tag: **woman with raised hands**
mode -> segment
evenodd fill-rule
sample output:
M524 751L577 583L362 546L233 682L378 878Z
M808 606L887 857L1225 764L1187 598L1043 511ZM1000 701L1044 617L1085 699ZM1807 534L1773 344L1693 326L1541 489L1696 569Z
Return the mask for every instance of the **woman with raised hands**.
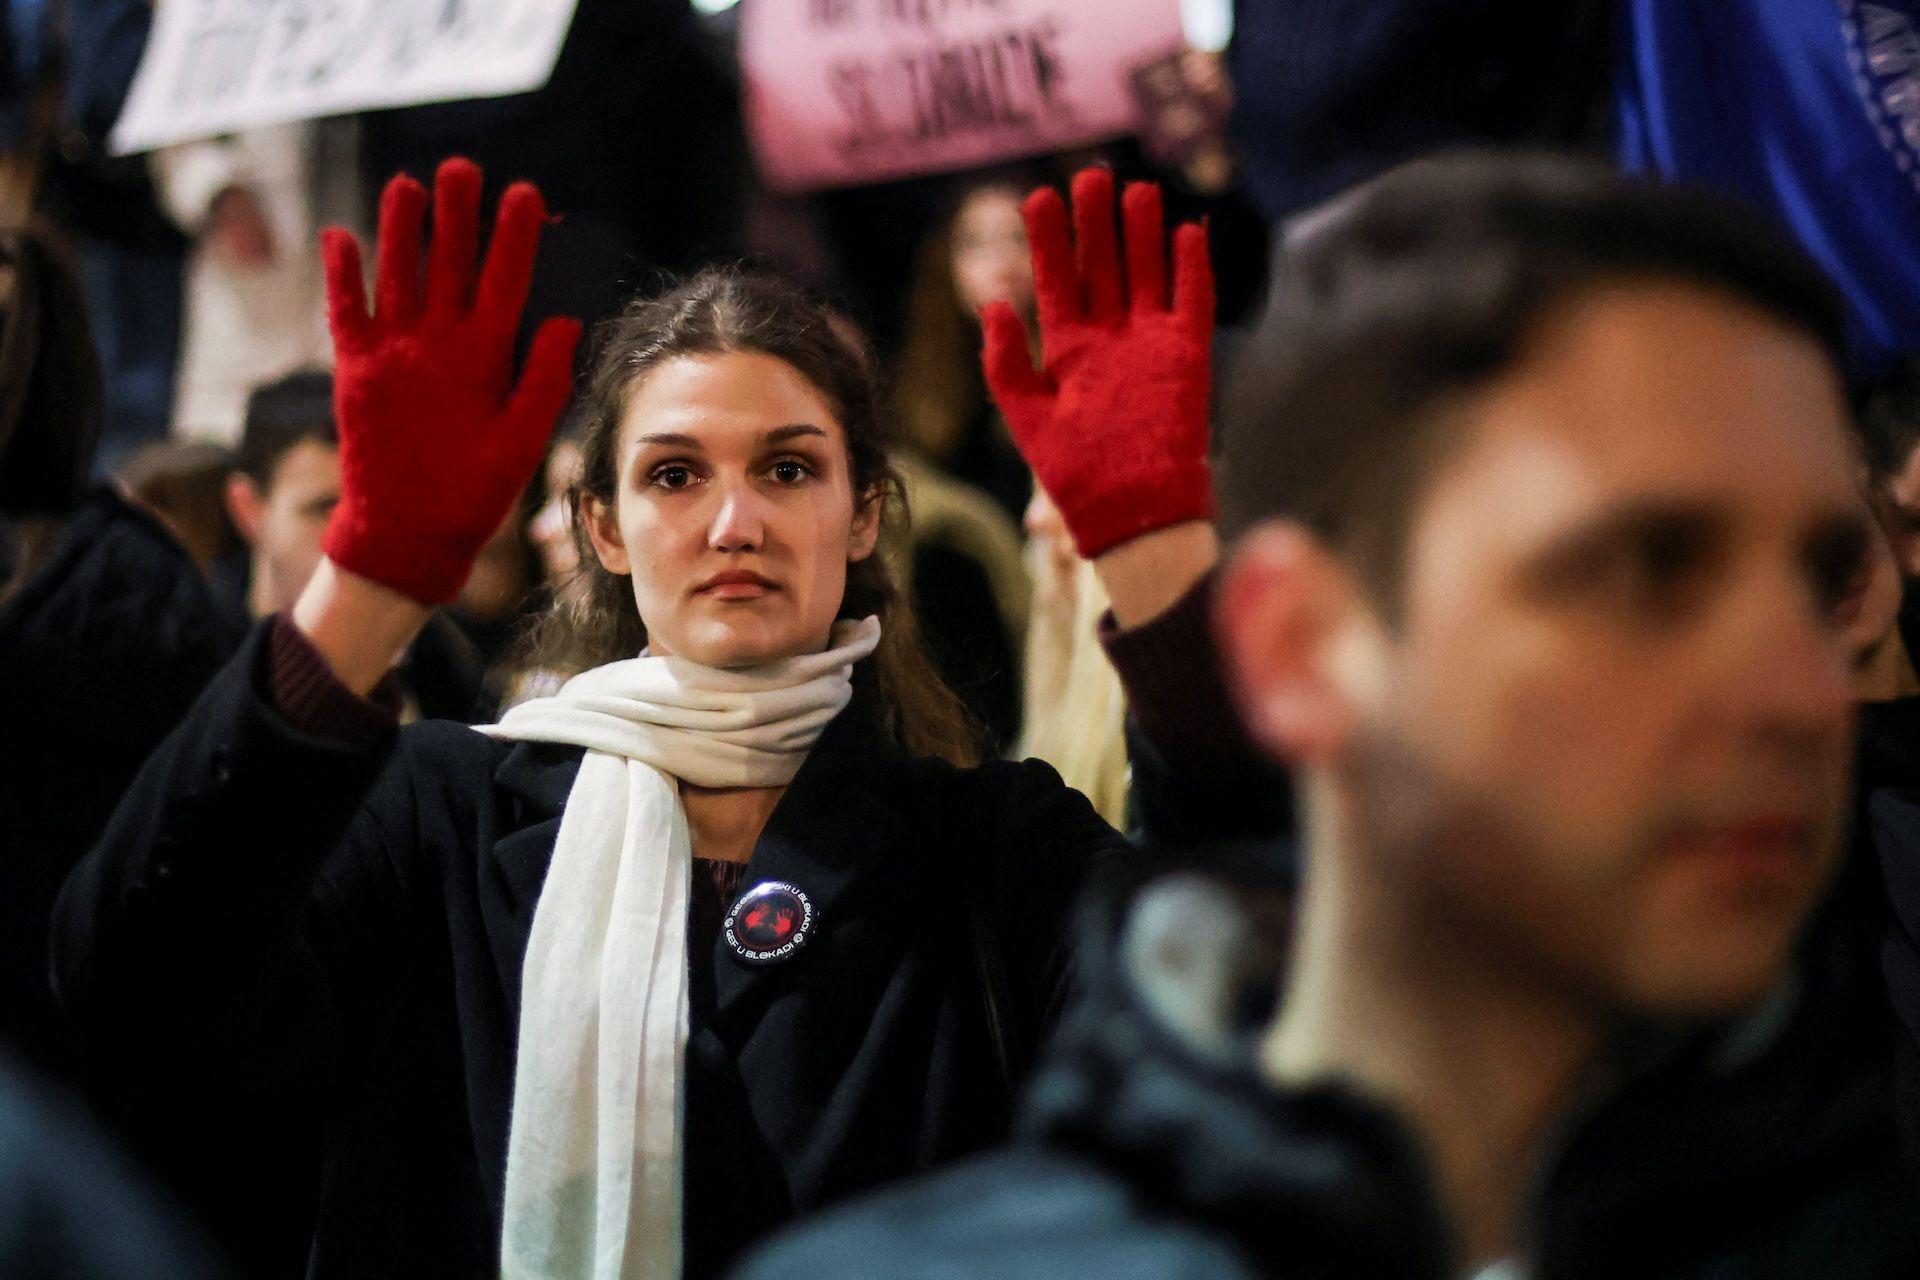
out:
M460 580L534 470L565 400L577 325L552 319L538 329L517 380L512 355L544 209L533 187L509 187L478 275L480 173L457 159L440 169L423 268L425 189L401 177L384 193L372 311L351 236L329 232L325 252L335 344L344 487L321 567L291 613L266 621L154 758L61 898L54 940L59 994L95 1074L210 1200L237 1206L262 1178L264 1150L317 1205L310 1249L266 1260L316 1276L704 1276L789 1217L991 1141L1005 1129L1009 1091L1070 989L1069 907L1090 870L1126 843L1044 764L975 763L964 719L925 661L879 550L899 516L868 352L845 321L774 279L717 269L631 307L607 328L583 399L583 474L574 505L584 573L543 621L541 664L579 674L491 726L396 725L385 682L394 657ZM1108 412L1076 367L1178 347L1169 376L1205 417L1205 240L1182 231L1171 308L1143 286L1165 276L1158 221L1128 255L1138 282L1131 310L1097 289L1084 331L1048 328L1049 372L1017 380L1022 415L1061 414L1075 395ZM1111 208L1082 218L1082 247L1114 242Z

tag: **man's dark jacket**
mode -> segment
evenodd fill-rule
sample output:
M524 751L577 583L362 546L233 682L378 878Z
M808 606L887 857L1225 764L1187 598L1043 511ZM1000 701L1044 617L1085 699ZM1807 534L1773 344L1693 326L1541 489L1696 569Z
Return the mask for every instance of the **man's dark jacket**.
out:
M1441 1280L1459 1273L1415 1139L1384 1111L1340 1087L1283 1091L1265 1084L1255 1063L1255 1036L1271 1012L1280 940L1243 910L1272 894L1272 885L1218 875L1165 877L1096 916L1084 960L1086 1000L1069 1018L1027 1104L1021 1138L1009 1149L860 1203L778 1240L740 1271L741 1280L795 1280L829 1274L849 1280L1041 1280L1295 1277ZM1900 1277L1917 1274L1915 1191L1898 1164L1887 1022L1871 947L1836 929L1811 936L1800 983L1741 1023L1662 1047L1657 1063L1576 1123L1535 1185L1526 1234L1539 1280Z

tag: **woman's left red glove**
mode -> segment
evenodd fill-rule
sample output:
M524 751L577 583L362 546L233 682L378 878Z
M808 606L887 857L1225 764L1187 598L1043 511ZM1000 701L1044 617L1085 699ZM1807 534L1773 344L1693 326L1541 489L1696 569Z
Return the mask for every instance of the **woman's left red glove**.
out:
M427 604L443 604L458 594L482 546L496 531L542 459L552 428L571 391L573 354L582 328L576 319L549 319L536 333L518 383L514 385L513 348L546 209L539 191L529 183L512 184L501 199L486 261L476 280L481 172L472 162L457 158L442 163L436 178L434 232L423 285L421 267L426 190L410 177L397 177L386 187L381 204L374 311L367 312L358 242L337 227L324 232L323 249L336 363L336 413L341 444L342 494L325 534L324 551L335 564Z

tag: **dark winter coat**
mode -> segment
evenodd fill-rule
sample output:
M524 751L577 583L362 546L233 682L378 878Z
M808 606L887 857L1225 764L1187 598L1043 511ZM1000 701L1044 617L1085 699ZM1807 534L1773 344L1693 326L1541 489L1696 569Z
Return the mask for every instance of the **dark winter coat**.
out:
M43 1068L57 1068L64 1054L47 982L46 924L60 884L101 832L115 805L151 751L179 721L237 643L189 556L156 518L102 489L76 510L47 558L0 610L0 732L6 748L0 774L0 1036Z
M851 1206L778 1240L743 1267L740 1280L938 1280L961 1276L979 1280L1255 1280L1441 1280L1460 1273L1415 1139L1386 1111L1339 1087L1281 1091L1265 1082L1255 1061L1256 1036L1271 1014L1280 938L1244 910L1272 896L1275 882L1189 876L1161 878L1113 909L1082 960L1087 996L1069 1017L1031 1091L1020 1139L1006 1150ZM1686 1043L1667 1044L1636 1080L1573 1125L1536 1183L1525 1234L1539 1280L1910 1277L1919 1265L1912 1182L1899 1168L1887 1019L1871 950L1829 913L1809 940L1800 978L1778 1007Z
M142 772L99 845L70 880L55 913L57 989L92 1067L130 1111L164 1127L189 1161L181 1176L243 1216L250 1188L308 1173L318 1217L307 1273L320 1277L496 1275L522 955L580 750L498 742L458 725L427 721L366 750L319 742L294 731L264 699L268 649L261 629ZM688 1275L712 1274L738 1250L788 1218L990 1142L1004 1131L1007 1104L974 937L983 920L1002 964L1010 1040L1032 1043L1053 1018L1069 985L1068 909L1089 869L1127 845L1046 765L997 763L963 771L904 756L884 742L861 696L818 741L758 840L742 885L788 880L813 899L817 936L789 961L749 967L719 943L693 958L686 1103L686 1250ZM262 1240L285 1239L286 1221L261 1224Z

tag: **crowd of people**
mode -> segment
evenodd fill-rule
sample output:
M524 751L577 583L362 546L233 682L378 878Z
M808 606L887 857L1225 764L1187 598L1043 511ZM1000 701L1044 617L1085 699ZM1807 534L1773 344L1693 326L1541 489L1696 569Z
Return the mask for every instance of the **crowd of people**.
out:
M1708 3L1460 4L1238 6L1234 45L1180 66L1231 111L1221 130L1172 155L1151 139L803 199L759 190L744 160L725 23L670 4L582 0L552 83L534 94L291 124L108 162L92 150L118 63L82 35L126 28L125 0L75 0L66 61L6 48L8 174L33 178L0 252L0 1277L813 1277L1890 1278L1920 1274L1920 603L1920 16L1906 0L1826 9L1748 0L1733 44Z

